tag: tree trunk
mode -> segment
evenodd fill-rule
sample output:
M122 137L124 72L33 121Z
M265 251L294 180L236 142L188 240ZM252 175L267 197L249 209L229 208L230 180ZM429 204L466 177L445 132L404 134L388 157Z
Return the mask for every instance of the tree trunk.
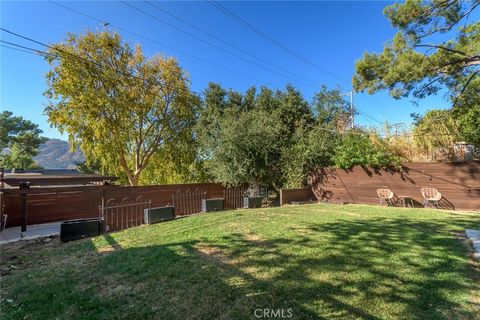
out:
M138 175L133 175L135 176L129 175L128 174L128 179L131 186L137 186L138 184Z

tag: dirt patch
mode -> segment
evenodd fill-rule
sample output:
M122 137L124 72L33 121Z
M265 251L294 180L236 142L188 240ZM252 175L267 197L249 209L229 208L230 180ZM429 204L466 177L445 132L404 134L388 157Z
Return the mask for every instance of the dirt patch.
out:
M144 282L136 283L130 283L125 280L118 279L117 277L110 275L103 277L101 283L96 285L97 296L104 298L112 298L116 296L121 296L128 295L133 296L137 293L143 292L146 288L146 284Z
M114 247L110 245L108 245L97 249L97 252L104 255L109 254L115 251L116 251Z
M196 246L197 251L195 253L203 259L219 264L224 264L233 265L238 263L238 259L234 259L228 255L225 251L220 248L203 244Z
M245 235L245 240L246 240L250 243L255 246L269 247L273 245L272 244L259 235L257 234L250 233Z
M46 249L51 249L61 245L58 236L50 236L48 237L40 238L32 240L23 240L16 242L1 245L0 260L0 276L8 275L12 270L24 269L29 267L29 261L32 261L31 257Z

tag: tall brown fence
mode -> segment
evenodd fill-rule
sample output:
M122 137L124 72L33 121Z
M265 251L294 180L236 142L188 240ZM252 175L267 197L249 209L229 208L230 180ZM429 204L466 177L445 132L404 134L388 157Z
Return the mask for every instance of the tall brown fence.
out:
M376 189L383 188L390 188L397 196L410 196L416 206L421 206L423 201L420 189L424 187L432 187L437 189L443 196L448 209L480 210L480 161L464 163L405 163L401 169L374 169L357 166L349 170L326 168L320 169L310 175L310 184L313 192L320 201L339 203L353 203L378 204Z
M296 202L306 202L318 200L317 199L315 195L310 188L306 188L304 189L284 189L280 190L280 205L288 204Z
M45 223L73 219L99 217L99 206L110 201L120 202L124 199L136 199L141 196L145 200L151 200L151 207L173 205L172 196L180 192L199 189L203 191L206 198L223 198L224 188L221 184L209 183L201 183L199 184L181 184L146 186L87 186L65 187L52 187L32 188L28 190L27 203L28 224ZM4 189L1 199L4 213L8 215L6 227L18 226L22 224L21 190L15 189Z

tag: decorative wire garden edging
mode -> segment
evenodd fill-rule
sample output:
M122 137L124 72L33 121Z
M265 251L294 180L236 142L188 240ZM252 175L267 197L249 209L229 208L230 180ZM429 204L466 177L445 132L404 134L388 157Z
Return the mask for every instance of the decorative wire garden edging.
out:
M232 209L243 208L244 206L244 198L248 189L247 187L229 187L224 189L223 193L224 203L224 207L227 209Z
M104 221L105 225L104 232L111 232L126 229L144 224L144 209L151 209L151 200L146 201L140 196L134 200L128 197L124 198L120 201L113 199L108 200L105 205L99 207L100 216Z
M187 189L185 190L179 190L172 196L172 200L174 211L176 216L182 216L189 215L202 212L202 200L206 198L206 191L197 188L194 190Z

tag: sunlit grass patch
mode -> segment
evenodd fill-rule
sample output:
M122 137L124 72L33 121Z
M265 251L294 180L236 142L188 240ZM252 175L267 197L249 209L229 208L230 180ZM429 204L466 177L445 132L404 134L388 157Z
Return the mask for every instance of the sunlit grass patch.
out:
M480 281L479 265L471 259L468 245L463 238L463 229L479 224L480 214L431 210L377 207L373 206L312 204L307 205L219 212L199 215L151 226L144 226L69 243L61 243L56 239L46 242L2 246L1 319L251 319L256 308L292 309L294 319L336 318L341 319L479 319Z

